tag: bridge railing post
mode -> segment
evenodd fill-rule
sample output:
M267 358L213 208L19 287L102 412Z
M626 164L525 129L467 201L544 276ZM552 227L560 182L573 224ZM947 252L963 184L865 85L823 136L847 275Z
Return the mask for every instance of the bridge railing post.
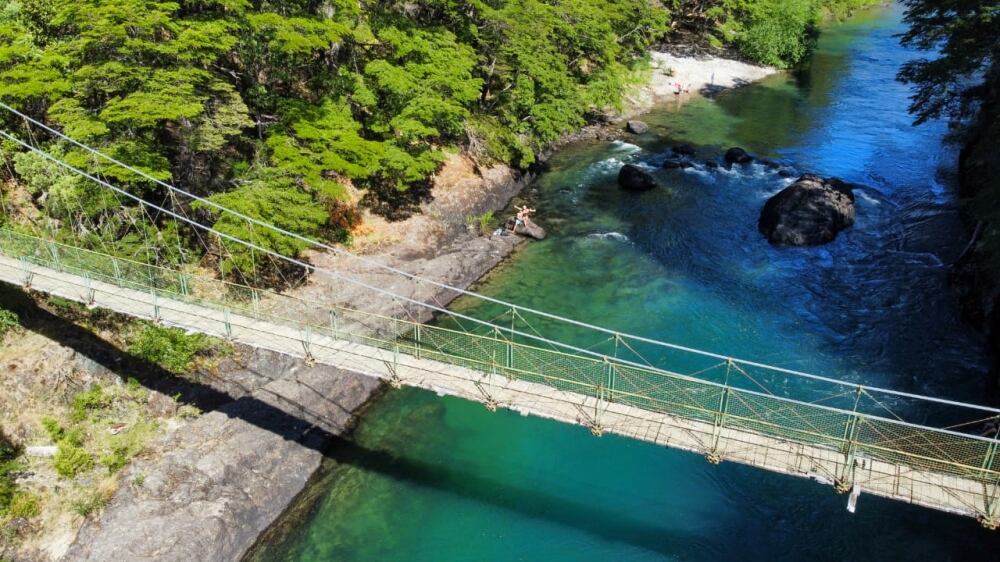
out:
M729 358L726 361L726 368L724 381L724 385L720 394L717 410L713 423L712 438L712 442L706 457L711 464L719 464L722 459L719 449L719 444L721 440L721 434L724 428L727 416L732 390L729 381L734 364L733 359Z
M114 257L111 257L111 260L114 277L117 284L120 288L123 287L123 278L120 265L118 259Z
M254 316L255 320L260 320L261 314L261 298L258 289L255 288L251 289L252 309Z
M22 284L24 288L30 288L33 280L33 273L29 264L28 258L25 256L20 256L19 260L22 272Z
M331 334L333 338L338 338L338 315L335 309L330 309L329 313L331 330Z
M517 312L514 307L510 307L510 316L511 314L510 329L506 342L506 350L505 364L506 368L512 370L514 367L514 349L513 344L515 327L515 323Z
M52 259L53 268L58 271L62 271L59 252L58 247L54 242L48 242L47 246Z
M416 359L421 359L422 355L422 325L419 320L415 323L414 328L415 351L414 355Z
M842 440L842 452L844 456L844 466L834 485L838 493L846 493L853 487L855 474L854 465L861 423L861 416L858 412L861 398L864 393L864 387L859 384L855 392L855 399L851 413L846 422Z

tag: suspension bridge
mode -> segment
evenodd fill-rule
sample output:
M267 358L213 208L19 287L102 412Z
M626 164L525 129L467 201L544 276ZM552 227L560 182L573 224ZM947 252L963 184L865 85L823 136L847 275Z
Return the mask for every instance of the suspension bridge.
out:
M610 330L437 283L249 217L171 185L70 138L0 102L1 107L23 121L28 140L0 129L0 136L113 198L126 217L118 222L89 217L81 205L69 237L48 225L12 220L0 223L0 280L38 292L258 348L263 348L383 379L395 387L406 385L482 403L491 411L501 408L587 427L596 436L609 433L704 455L710 463L735 462L828 484L847 496L851 511L861 492L976 518L991 530L1000 525L1000 409L879 388L749 361ZM334 270L322 269L266 249L263 237L284 237L319 251L336 253L392 277L476 302L476 315L458 313L434 298L423 299ZM365 293L380 306L363 310L338 302L338 294L321 303L258 287L251 273L220 265L235 251L248 252L254 262L331 279L348 294ZM38 134L59 141L102 164L128 171L157 187L161 203L142 197L37 146ZM167 224L204 244L205 254L184 259L184 251L171 252ZM87 235L109 229L143 238L142 251L127 256L105 238ZM218 216L243 225L246 239L216 228ZM156 233L140 228L139 222L158 226Z

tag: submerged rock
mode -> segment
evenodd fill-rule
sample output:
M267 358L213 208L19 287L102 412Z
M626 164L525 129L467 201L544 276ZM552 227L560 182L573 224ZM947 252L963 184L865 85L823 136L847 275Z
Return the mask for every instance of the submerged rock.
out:
M629 120L626 124L626 130L631 133L639 135L646 133L649 129L649 126L645 122L636 120Z
M689 144L677 144L679 145L674 145L671 149L673 153L677 155L688 156L694 156L696 152L694 147Z
M694 166L692 162L686 159L668 159L663 163L662 167L665 169L685 169Z
M715 169L719 167L719 163L717 161L713 160L706 160L703 164L707 167L705 168Z
M769 199L762 209L758 224L759 231L765 235L772 244L779 245L802 246L825 244L835 239L838 233L854 224L855 216L854 196L849 186L838 179L825 179L808 174L802 176L794 183Z
M645 191L655 188L658 184L651 174L632 164L626 164L621 169L618 176L618 183L621 188L630 191Z
M729 164L749 164L755 159L745 150L739 147L735 147L730 149L725 153L724 158L725 162Z

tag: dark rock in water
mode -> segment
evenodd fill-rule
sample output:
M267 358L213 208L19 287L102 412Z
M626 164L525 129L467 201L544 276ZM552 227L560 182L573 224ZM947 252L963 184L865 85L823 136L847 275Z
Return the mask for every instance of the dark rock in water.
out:
M793 177L796 173L792 170L787 168L780 168L777 172L777 173L780 177L785 178Z
M518 223L517 217L512 216L507 219L504 229L520 235L542 240L547 236L546 231L541 227L529 219L525 219L522 223Z
M719 167L719 163L717 161L713 160L705 160L704 165L708 168L712 169L716 169Z
M855 199L850 187L837 178L824 179L814 175L807 174L802 176L793 184L769 199L762 209L758 225L759 230L775 245L805 246L825 244L835 239L838 233L854 224L855 216Z
M689 160L683 160L679 162L679 167L683 169L686 169L691 168L695 166L694 163Z
M689 144L677 144L679 145L674 145L671 149L674 154L685 156L694 156L696 152L694 147Z
M684 167L686 161L681 159L669 159L663 162L662 168L667 169L676 169Z
M780 168L781 164L775 160L767 159L759 159L759 163L763 165L765 168L774 170Z
M646 133L649 129L649 126L644 122L636 120L631 120L626 123L626 130L631 133L639 135Z
M631 191L645 191L657 187L657 183L651 174L632 164L626 164L621 168L618 178L618 184L623 189Z
M749 164L754 160L753 157L742 148L735 147L730 149L725 153L724 160L730 164Z

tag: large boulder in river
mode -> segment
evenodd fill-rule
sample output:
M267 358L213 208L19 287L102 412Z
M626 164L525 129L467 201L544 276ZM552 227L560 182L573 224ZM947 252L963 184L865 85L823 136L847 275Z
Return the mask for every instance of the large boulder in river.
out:
M651 174L632 164L626 164L621 169L618 176L618 184L622 189L630 191L645 191L657 187L657 183Z
M735 147L729 149L725 154L724 159L727 164L748 164L753 161L753 157L745 150L741 148Z
M837 179L823 179L817 176L808 174L802 176L794 183L769 199L764 206L759 219L758 228L772 244L796 246L820 245L834 240L839 232L853 225L855 218L854 196L849 186Z
M626 130L631 133L639 135L646 133L649 129L649 126L645 122L636 120L629 120L626 124Z

